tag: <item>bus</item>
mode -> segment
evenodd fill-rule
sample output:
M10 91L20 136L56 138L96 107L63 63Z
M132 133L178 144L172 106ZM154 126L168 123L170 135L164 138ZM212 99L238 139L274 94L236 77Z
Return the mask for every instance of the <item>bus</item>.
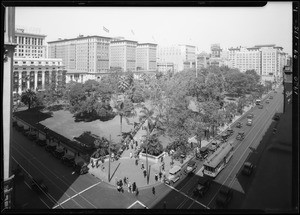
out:
M225 168L233 155L233 142L231 141L224 144L220 147L211 155L210 155L204 163L203 166L204 167L203 174L208 176L214 178L219 174L221 170Z

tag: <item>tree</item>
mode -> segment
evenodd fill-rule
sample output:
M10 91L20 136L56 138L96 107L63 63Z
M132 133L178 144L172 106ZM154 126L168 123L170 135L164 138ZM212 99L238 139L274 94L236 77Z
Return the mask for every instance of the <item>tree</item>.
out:
M35 92L30 89L27 90L21 94L21 102L22 102L26 105L28 105L28 109L30 109L32 105L36 100L37 99L36 94Z
M122 133L122 123L124 117L127 122L127 124L130 124L128 117L132 117L136 115L136 112L133 103L128 99L123 100L125 101L119 101L118 105L114 108L116 108L116 112L120 117L120 133Z
M163 147L160 141L159 140L157 135L151 134L153 135L147 135L145 140L143 144L141 146L143 152L145 153L147 149L147 153L152 155L156 156L160 155L163 151Z

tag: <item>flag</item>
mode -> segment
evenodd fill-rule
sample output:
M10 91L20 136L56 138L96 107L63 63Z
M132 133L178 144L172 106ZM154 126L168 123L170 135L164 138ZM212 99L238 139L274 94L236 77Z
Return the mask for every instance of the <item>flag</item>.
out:
M131 30L131 32L134 36L135 35L133 30Z
M103 26L103 30L107 32L108 34L109 32L109 30Z

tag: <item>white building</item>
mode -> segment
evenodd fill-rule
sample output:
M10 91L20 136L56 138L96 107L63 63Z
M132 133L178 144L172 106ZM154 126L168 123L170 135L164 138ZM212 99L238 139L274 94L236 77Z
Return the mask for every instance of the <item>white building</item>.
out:
M156 70L157 66L156 63L157 65L156 59L157 59L156 55L157 51L157 44L147 43L141 43L137 45L136 53L137 51L136 58L137 70Z
M195 68L196 56L196 48L195 46L187 45L173 45L171 46L164 46L166 47L160 46L158 49L158 61L159 63L170 62L174 63L174 71L177 72L187 68Z
M157 71L160 72L165 73L165 74L169 72L172 73L174 72L174 63L170 62L158 62L157 65Z
M137 65L136 59L137 49L137 43L136 41L126 40L115 40L110 42L110 55L109 60L110 58L109 64L110 62L109 67L112 68L120 68L124 71L136 71Z
M239 69L241 72L245 72L248 70L254 70L258 73L257 74L261 75L261 61L260 63L261 58L261 54L259 48L253 47L255 48L243 48L241 47L235 54L234 63L235 67Z

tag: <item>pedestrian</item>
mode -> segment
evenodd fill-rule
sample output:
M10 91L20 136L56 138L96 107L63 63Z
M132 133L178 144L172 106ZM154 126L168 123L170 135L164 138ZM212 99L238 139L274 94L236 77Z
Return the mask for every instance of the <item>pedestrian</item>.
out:
M135 164L138 165L138 159L136 157Z
M152 192L155 196L155 187L152 188Z
M145 178L147 174L147 173L146 169L143 170L144 176Z
M128 191L130 194L131 190L131 185L129 181L128 183Z
M127 184L127 180L126 179L128 178L124 177L123 182L124 180L124 184Z
M158 175L159 174L155 173L155 181L158 181Z
M131 143L131 149L133 149L133 143Z
M119 183L122 188L123 184L123 183L121 178L119 182Z
M130 158L132 158L132 152L130 152Z
M162 166L162 171L164 171L165 163L163 161Z
M137 183L133 182L132 187L132 192L135 192L136 188L136 184Z
M137 140L135 141L136 147L138 147L138 141Z
M159 172L159 178L161 181L162 176L162 172Z
M136 196L138 196L139 192L138 188L136 188Z
M142 169L144 169L144 163L142 161L141 168Z

